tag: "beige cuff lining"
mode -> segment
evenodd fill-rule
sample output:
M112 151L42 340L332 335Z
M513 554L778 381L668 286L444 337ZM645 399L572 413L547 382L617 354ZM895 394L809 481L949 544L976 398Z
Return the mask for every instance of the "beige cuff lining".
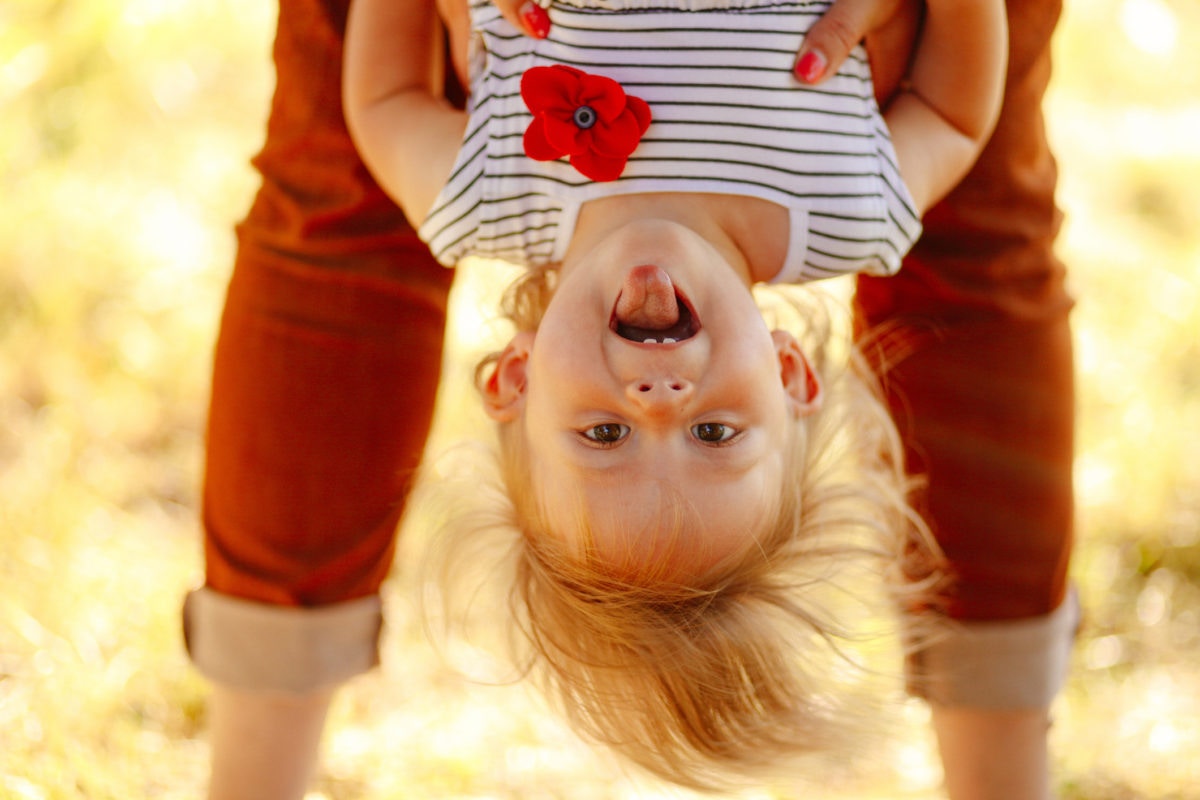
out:
M1066 681L1072 647L1079 624L1080 610L1076 594L1071 590L1058 609L1042 617L997 621L951 621L946 631L912 652L908 660L908 688L910 693L937 705L998 709L1044 708L1049 706Z
M381 602L377 596L316 608L283 607L242 600L204 588L189 593L183 606L184 636L188 652L197 669L212 681L234 688L302 693L335 686L378 665L378 640L382 624Z

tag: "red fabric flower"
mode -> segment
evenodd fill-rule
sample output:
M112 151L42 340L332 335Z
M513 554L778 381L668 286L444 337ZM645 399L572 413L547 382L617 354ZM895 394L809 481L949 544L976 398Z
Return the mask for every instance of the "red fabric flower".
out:
M523 143L526 154L537 161L548 161L567 156L571 165L583 175L595 181L612 181L619 177L650 123L650 108L644 100L626 94L620 84L610 78L589 74L565 65L529 68L522 77L520 94L535 118L525 132Z

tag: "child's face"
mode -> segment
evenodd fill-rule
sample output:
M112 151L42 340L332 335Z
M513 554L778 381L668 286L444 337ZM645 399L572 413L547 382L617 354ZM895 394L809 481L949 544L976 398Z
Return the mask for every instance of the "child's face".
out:
M523 415L533 488L552 531L578 531L584 514L598 555L620 569L632 569L650 559L670 558L667 573L696 576L721 559L744 550L778 507L795 418L815 409L820 387L791 335L769 331L747 285L706 241L682 226L657 221L606 239L565 272L536 334L519 336L501 359L492 389L512 388L510 413ZM672 514L681 515L685 540L676 548L655 533ZM683 507L664 511L663 502L678 503Z

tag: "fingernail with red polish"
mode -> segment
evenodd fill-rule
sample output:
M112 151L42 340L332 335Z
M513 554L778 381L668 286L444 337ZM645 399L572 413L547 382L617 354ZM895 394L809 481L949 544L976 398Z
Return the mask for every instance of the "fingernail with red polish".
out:
M794 71L797 77L808 83L815 83L821 78L826 66L826 60L822 54L814 50L806 53L797 61Z
M544 39L549 35L550 27L550 20L547 11L532 0L527 0L520 8L518 13L527 33L537 39Z

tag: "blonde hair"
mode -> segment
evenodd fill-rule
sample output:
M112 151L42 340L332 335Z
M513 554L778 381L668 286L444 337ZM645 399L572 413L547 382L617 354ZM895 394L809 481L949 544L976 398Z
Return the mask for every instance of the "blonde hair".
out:
M866 598L873 583L878 604L893 609L913 604L929 584L904 579L904 566L915 553L934 554L926 528L905 500L909 492L899 437L867 368L847 337L831 336L830 302L796 289L763 313L804 319L803 331L795 331L827 385L823 410L799 420L777 512L767 529L756 533L757 546L726 560L699 580L683 583L666 579L651 568L635 576L614 573L603 561L567 548L566 537L548 531L530 482L529 456L519 421L499 426L499 448L486 463L469 471L454 467L424 482L442 498L443 517L431 551L437 569L435 586L444 607L479 599L471 565L482 568L507 599L509 645L523 675L534 675L577 730L665 780L699 790L725 789L752 778L768 777L804 753L851 752L874 717L864 694L866 670L856 666L846 646L879 621L879 608ZM554 288L555 272L543 269L523 276L507 292L501 307L518 330L536 330ZM486 380L495 359L489 356L476 369L477 385ZM664 525L683 525L687 515L664 514Z

